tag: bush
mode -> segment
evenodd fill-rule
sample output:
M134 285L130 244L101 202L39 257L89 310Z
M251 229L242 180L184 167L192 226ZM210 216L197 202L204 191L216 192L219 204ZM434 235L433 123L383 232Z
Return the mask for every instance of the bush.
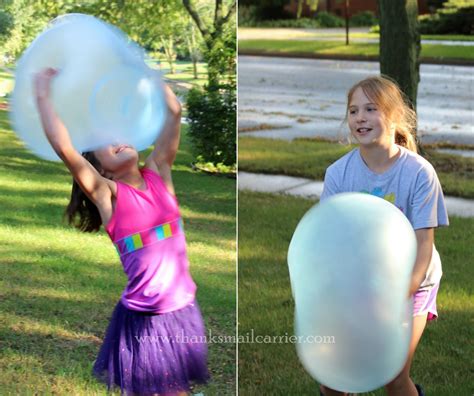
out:
M333 14L327 13L329 12L322 11L317 14L315 19L316 19L320 26L326 28L341 27L345 26L345 23L343 19Z
M298 19L289 19L271 20L259 22L255 24L255 26L265 28L319 28L320 26L316 19L304 18Z
M196 158L201 162L211 162L215 164L223 163L222 164L231 166L236 163L236 102L235 85L231 84L217 89L211 89L207 87L203 90L199 88L194 88L190 90L187 96L187 104L189 124L189 131Z
M474 20L474 2L471 0L450 0L443 5L443 8L439 9L435 15L424 15L419 17L420 29L420 33L425 34L461 34L468 35L474 32L473 22Z
M375 16L371 11L364 11L353 15L350 19L350 25L353 26L373 26L378 24L378 20Z
M377 23L377 25L372 26L369 31L369 33L380 33L380 27Z
M259 22L255 22L252 26L266 28L326 28L341 27L345 25L345 23L343 19L332 14L325 12L320 12L313 18L287 19L268 20ZM239 25L241 26L239 19Z
M242 27L251 27L256 25L257 24L258 16L258 12L257 7L252 5L248 6L240 6L239 4L238 11L238 25Z
M0 36L7 36L12 28L14 24L14 21L12 15L3 11L0 11Z

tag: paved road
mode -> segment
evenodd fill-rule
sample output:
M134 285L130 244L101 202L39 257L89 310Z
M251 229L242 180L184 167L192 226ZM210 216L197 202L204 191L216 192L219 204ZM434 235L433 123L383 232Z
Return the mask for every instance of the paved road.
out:
M251 135L290 140L299 137L323 137L335 139L344 139L347 135L347 129L342 124L345 113L346 92L353 84L367 76L379 73L379 64L375 62L362 62L304 59L239 56L238 68L239 131L250 131ZM474 144L474 68L469 67L438 65L421 65L421 81L419 87L418 101L419 131L422 141L426 143L447 142L462 144Z

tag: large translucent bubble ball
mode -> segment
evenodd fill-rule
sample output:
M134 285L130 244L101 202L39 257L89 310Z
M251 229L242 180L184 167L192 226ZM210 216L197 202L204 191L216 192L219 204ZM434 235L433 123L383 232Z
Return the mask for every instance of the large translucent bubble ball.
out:
M295 332L298 337L297 352L301 362L312 377L332 389L348 392L366 392L382 386L389 382L401 371L407 358L412 326L412 303L408 296L411 275L416 257L417 243L413 228L402 212L392 204L380 198L360 193L345 193L334 196L310 209L298 224L289 247L288 260L291 282L295 303Z
M35 39L23 54L17 64L15 76L15 86L11 102L11 119L15 131L31 150L45 159L57 160L58 158L49 144L42 129L40 118L36 105L33 84L33 78L36 73L47 67L59 68L59 73L52 82L52 99L55 110L67 128L75 148L81 152L88 151L114 143L124 143L132 145L138 150L145 149L157 139L165 120L166 110L162 86L157 72L150 69L145 62L145 53L140 47L132 42L118 29L92 16L81 14L68 14L57 18Z

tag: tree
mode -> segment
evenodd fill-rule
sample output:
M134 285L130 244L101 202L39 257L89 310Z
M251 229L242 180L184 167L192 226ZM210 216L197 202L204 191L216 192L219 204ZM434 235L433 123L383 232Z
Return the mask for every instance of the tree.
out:
M219 87L220 78L228 69L229 61L229 57L235 58L235 48L230 49L223 39L228 38L225 31L226 26L235 13L237 1L233 0L225 12L224 7L223 0L215 0L215 5L213 18L209 22L197 12L196 4L191 4L191 0L183 0L183 4L191 17L194 21L204 40L206 51L205 55L208 65L208 82L210 87Z
M4 13L10 21L7 33L3 36L2 45L0 52L0 63L5 59L14 59L23 52L23 51L40 31L47 25L47 19L37 13L37 6L33 3L27 0L15 0L7 1L3 0L1 3L4 8Z
M380 65L381 73L394 79L408 98L413 109L416 110L417 89L420 78L419 75L419 56L421 48L417 17L418 17L418 9L417 0L405 0L401 1L383 0L379 0L380 22Z
M210 9L211 1L195 0L193 5L189 0L183 0L183 4L194 21L204 40L204 55L208 65L208 84L204 89L196 88L191 89L187 96L187 102L189 125L189 135L193 144L193 150L199 162L211 162L215 164L235 165L236 159L236 85L235 81L236 31L234 14L236 7L235 0L223 6L223 0L215 0L214 9ZM223 84L224 76L228 80Z
M193 73L194 79L198 79L197 63L200 59L201 54L200 47L199 43L196 37L196 27L192 22L187 25L187 33L185 37L187 49L190 57L193 64Z
M318 6L319 0L297 0L297 18L298 20L301 16L304 4L308 5L311 11L314 12L317 10Z

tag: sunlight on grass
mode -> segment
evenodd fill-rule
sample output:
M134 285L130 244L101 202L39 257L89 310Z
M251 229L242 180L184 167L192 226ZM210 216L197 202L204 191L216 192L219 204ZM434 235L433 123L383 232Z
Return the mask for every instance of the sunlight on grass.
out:
M91 370L113 309L126 285L126 278L116 251L106 233L82 233L67 225L62 218L71 192L71 177L61 163L41 160L30 153L10 130L7 112L0 110L0 244L0 337L4 346L0 355L0 394L48 394L107 395L106 388L91 376ZM235 328L235 180L211 177L194 172L191 168L192 157L190 145L184 126L180 149L173 170L173 177L184 220L191 271L198 288L198 298L207 327L215 333L233 334ZM214 379L208 386L195 389L209 395L233 394L235 390L235 344L215 344L209 346L209 367Z
M287 141L250 137L239 137L239 170L257 173L276 174L303 177L318 180L323 180L327 167L355 147L349 145L315 139L296 139L291 142ZM426 149L426 157L436 170L445 194L466 198L474 198L474 159L439 153L434 150Z
M315 202L310 200L281 195L245 192L239 193L239 334L270 335L280 336L293 334L294 305L290 285L286 255L293 231L304 214ZM474 255L474 220L451 217L451 226L436 231L436 244L442 259L444 271L437 302L439 315L437 322L429 324L418 348L412 370L412 379L423 384L427 395L460 395L469 394L470 388L469 377L470 357L472 353L470 342L474 336L473 326L466 326L466 318L474 315L473 283L465 280L474 278L471 262ZM288 343L274 343L268 344L244 343L239 345L239 388L242 394L257 395L275 394L290 395L304 395L317 394L317 383L307 373L299 362L294 344ZM385 394L383 389L362 394L381 396Z
M339 41L295 40L266 40L239 40L239 51L252 51L255 53L262 53L309 54L360 56L378 56L379 52L379 43L364 43L354 42L347 46ZM457 45L450 46L433 44L422 44L421 57L443 59L459 59L470 60L474 59L474 51L469 47Z

